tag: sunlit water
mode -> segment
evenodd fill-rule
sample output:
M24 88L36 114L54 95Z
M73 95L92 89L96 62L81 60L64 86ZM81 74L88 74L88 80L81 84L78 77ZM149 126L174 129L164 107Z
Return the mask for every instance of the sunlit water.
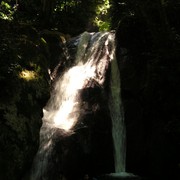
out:
M53 101L51 100L49 105L48 103L48 110L44 109L44 115L43 120L48 122L53 126L57 128L63 129L66 131L72 130L77 121L80 114L80 111L81 99L78 98L78 94L79 90L83 88L85 84L85 82L92 78L95 78L95 67L94 67L89 63L81 64L83 63L78 63L76 66L71 68L66 72L64 74L57 82L52 96Z
M52 151L53 147L53 136L58 129L63 131L67 135L73 133L74 128L83 112L82 105L82 101L79 95L79 91L84 88L88 86L88 82L95 81L99 86L103 86L105 80L105 76L109 65L111 61L116 63L112 63L111 67L112 75L112 80L110 108L113 125L112 124L113 137L115 148L114 147L115 157L115 161L116 171L124 171L124 161L121 156L124 156L124 152L120 146L124 144L123 137L124 139L124 132L118 132L120 127L120 131L122 131L123 119L121 113L121 108L119 87L119 72L117 69L117 63L114 59L115 54L114 39L114 34L106 32L104 33L88 33L86 32L82 34L78 43L76 58L74 62L75 65L66 70L56 81L53 91L51 92L51 96L47 104L43 110L43 124L41 128L40 135L40 146L36 156L34 160L32 169L31 174L31 180L49 179L45 175L48 168L49 161L49 157Z

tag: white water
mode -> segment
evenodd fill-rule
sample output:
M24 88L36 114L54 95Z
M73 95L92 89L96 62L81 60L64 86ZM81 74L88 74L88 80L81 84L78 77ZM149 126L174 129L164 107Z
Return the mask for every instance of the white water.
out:
M36 156L34 160L31 175L31 180L49 179L46 177L46 173L49 167L49 161L53 147L53 136L57 130L57 129L61 129L67 136L73 133L74 127L77 124L79 116L83 114L83 109L81 109L82 102L78 95L79 90L83 89L83 88L88 86L88 82L94 81L102 87L105 80L105 75L109 64L112 60L111 66L112 72L111 97L110 108L112 120L112 127L114 144L115 166L116 172L120 172L125 171L124 165L125 163L123 158L125 156L123 144L124 146L124 128L120 97L119 72L117 67L117 63L115 59L114 34L106 32L104 33L90 33L84 32L81 36L78 46L76 57L74 64L74 66L66 70L62 76L58 79L51 94L51 97L43 111L44 114L42 119L43 123L40 133L40 146Z
M111 95L109 103L110 110L112 122L112 134L114 146L114 157L115 169L115 173L118 173L125 172L125 168L126 150L126 142L125 144L126 138L124 120L123 107L121 99L120 82L120 74L117 62L115 58L114 59L111 63L111 90L110 95Z

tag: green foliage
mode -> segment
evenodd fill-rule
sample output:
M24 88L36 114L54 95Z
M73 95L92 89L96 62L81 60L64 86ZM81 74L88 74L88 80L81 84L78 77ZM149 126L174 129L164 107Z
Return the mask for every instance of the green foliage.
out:
M69 33L73 35L76 35L86 30L91 31L96 30L105 31L110 30L111 26L110 10L111 6L111 1L107 0L100 1L94 0L61 0L63 1L55 0L50 0L34 1L36 0L30 1L31 0L23 1L16 1L8 0L7 2L3 1L0 6L1 9L0 14L0 18L23 23L28 24L32 24L37 25L42 28L46 27L48 29L52 27L58 29L64 33Z
M100 31L109 31L111 26L110 19L109 14L110 16L110 10L111 6L109 0L104 0L96 6L96 14L94 20L95 25L99 28Z
M17 26L12 23L3 24L5 21L0 22L4 28L0 30L0 36L1 40L0 45L0 86L1 84L0 93L0 155L2 155L3 159L0 156L0 179L4 179L11 180L12 175L14 179L21 179L20 177L25 170L25 167L31 163L33 156L37 149L39 140L39 129L41 125L42 108L44 106L49 94L49 85L47 79L47 60L40 45L41 41L34 29L27 26L17 25ZM25 70L35 74L34 78L28 81L25 79L20 77L20 74Z
M27 135L26 136L27 131L26 126L27 120L28 119L21 115L18 115L17 112L17 108L15 104L9 104L9 105L5 110L4 119L7 123L5 124L8 126L12 129L12 131L16 132L17 136L17 137L21 142L26 140L24 139Z
M95 9L97 2L94 0L81 0L77 1L71 0L64 0L62 1L56 1L54 7L51 18L53 23L54 21L55 23L57 28L61 30L60 31L64 33L68 33L74 35L81 33L86 30L87 27L90 23L89 24L90 20L92 25L92 20L94 17L95 13Z
M1 0L0 9L0 19L9 20L9 21L13 20L14 16L13 18L15 11L16 13L17 7L16 6L12 7L8 2L2 1Z
M109 31L111 27L111 26L110 22L100 20L97 18L96 17L94 21L95 23L99 29L99 31Z
M65 0L60 2L57 1L55 6L54 9L55 12L59 11L63 11L66 10L67 11L69 9L73 9L77 8L77 7L81 2L82 1L71 0L67 1L69 0Z

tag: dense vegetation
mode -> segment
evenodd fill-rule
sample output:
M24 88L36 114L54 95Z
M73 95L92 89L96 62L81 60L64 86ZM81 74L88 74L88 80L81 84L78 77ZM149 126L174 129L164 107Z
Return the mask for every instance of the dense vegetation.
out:
M33 0L5 0L0 2L0 81L1 87L0 92L0 179L20 179L29 167L33 157L38 147L39 139L39 129L41 125L41 112L49 96L49 91L50 79L48 73L48 68L52 71L58 63L60 59L64 59L62 54L64 41L85 31L102 31L115 29L117 32L117 48L126 48L131 61L131 66L136 69L131 73L135 73L136 84L131 87L123 80L125 101L132 96L143 102L145 108L143 118L148 120L150 123L144 123L144 127L151 125L156 127L158 132L159 125L169 135L176 145L178 152L180 137L180 125L178 109L180 102L179 96L180 58L180 2L177 0L133 0L129 1L121 0ZM178 169L180 165L179 154L176 154L177 158L177 163L172 167ZM131 171L136 170L135 165L129 168ZM146 110L155 107L155 111ZM145 77L139 80L136 76ZM143 81L137 89L139 81ZM127 93L134 92L130 95Z

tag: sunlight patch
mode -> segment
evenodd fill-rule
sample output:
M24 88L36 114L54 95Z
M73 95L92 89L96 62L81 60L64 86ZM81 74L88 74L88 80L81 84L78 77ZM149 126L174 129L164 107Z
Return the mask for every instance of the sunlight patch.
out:
M33 80L37 78L37 73L34 71L24 70L19 73L19 77L27 81Z

